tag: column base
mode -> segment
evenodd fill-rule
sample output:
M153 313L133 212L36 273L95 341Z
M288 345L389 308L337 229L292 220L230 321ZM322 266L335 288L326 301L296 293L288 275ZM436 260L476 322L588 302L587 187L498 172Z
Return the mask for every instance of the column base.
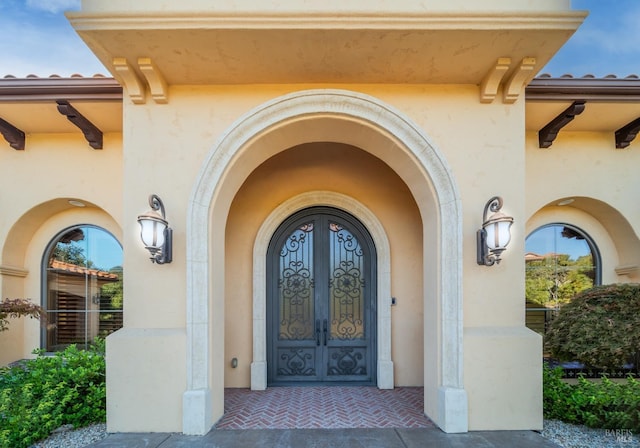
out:
M441 429L447 433L463 433L468 432L468 403L467 394L464 389L445 387L438 388L438 407L439 421L436 422Z
M212 406L211 393L209 389L197 389L184 392L183 397L183 433L187 435L204 435L209 432L214 423L212 420Z

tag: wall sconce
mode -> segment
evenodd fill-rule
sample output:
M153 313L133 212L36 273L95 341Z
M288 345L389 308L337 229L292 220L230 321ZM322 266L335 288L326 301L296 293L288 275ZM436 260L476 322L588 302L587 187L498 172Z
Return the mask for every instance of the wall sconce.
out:
M163 203L157 195L153 194L149 197L150 210L143 214L138 216L137 220L141 228L141 238L145 247L151 254L150 258L152 262L160 264L171 263L172 259L172 230L168 225L165 215L165 211Z
M495 196L490 199L484 207L482 228L477 231L477 263L480 265L491 266L501 261L500 255L505 250L511 239L510 228L513 223L513 218L500 212L503 202L501 197ZM493 213L488 219L487 216L489 210Z

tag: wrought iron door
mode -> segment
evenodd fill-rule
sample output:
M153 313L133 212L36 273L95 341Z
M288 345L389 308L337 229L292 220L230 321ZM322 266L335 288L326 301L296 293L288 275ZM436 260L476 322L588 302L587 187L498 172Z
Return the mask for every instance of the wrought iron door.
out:
M305 382L358 382L372 385L375 381L375 250L370 236L360 222L342 211L325 207L315 207L298 213L283 223L272 239L268 254L267 272L268 276L268 381L270 385Z

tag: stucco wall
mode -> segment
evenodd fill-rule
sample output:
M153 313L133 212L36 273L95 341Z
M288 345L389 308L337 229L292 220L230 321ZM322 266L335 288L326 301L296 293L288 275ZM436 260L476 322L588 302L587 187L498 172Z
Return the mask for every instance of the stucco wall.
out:
M464 348L464 385L469 397L470 429L532 427L540 425L540 340L523 327L524 239L527 233L550 220L565 219L585 228L596 240L603 257L605 282L627 279L615 273L615 265L633 263L637 229L630 224L640 221L630 196L635 189L628 186L637 157L632 151L602 151L608 136L597 134L571 134L548 150L538 150L535 135L524 135L524 104L479 104L476 86L353 86L259 86L171 87L169 105L133 105L125 98L124 135L106 135L104 151L89 150L84 140L68 135L34 136L25 152L3 151L1 169L7 185L25 185L24 178L47 179L47 189L36 183L24 186L19 200L2 214L3 264L26 270L26 277L3 275L3 292L39 298L41 256L49 240L64 227L80 222L101 225L118 237L125 248L125 329L110 340L109 430L181 430L181 402L188 373L180 361L173 370L162 370L154 357L186 358L186 251L188 203L199 173L216 142L247 112L281 95L317 87L343 88L373 96L412 121L443 155L454 176L462 205ZM374 212L384 227L391 245L391 292L399 301L392 309L392 351L396 385L438 384L440 375L435 352L422 352L433 338L439 338L437 293L424 295L425 285L438 277L437 257L423 251L439 251L433 237L438 229L436 208L419 208L410 189L415 179L401 179L389 166L367 152L390 153L378 147L379 141L364 142L360 149L318 141L348 141L347 128L338 127L293 149L285 143L287 134L266 141L276 155L260 163L260 147L243 155L248 166L226 173L224 181L238 187L224 192L231 207L223 228L211 228L210 251L224 250L227 258L222 270L212 266L211 279L225 283L223 312L211 313L210 341L224 340L224 346L213 346L210 372L213 383L231 387L248 387L251 358L251 252L259 226L276 206L301 192L327 190L349 194ZM493 194L504 197L504 211L514 217L513 239L500 265L489 268L475 264L475 234L481 223L483 206ZM152 265L139 241L136 217L148 209L147 198L153 192L163 199L174 234L174 262L168 265ZM37 322L25 321L23 338L13 331L11 338L22 338L24 357L40 343ZM436 414L437 395L428 392L425 406L430 415ZM565 208L553 205L560 197L586 197ZM150 412L147 403L134 397L155 395L158 405ZM154 373L156 383L130 372L137 368ZM73 208L66 199L77 198L87 202L87 208ZM620 187L602 172L619 174ZM296 125L297 139L304 141L304 126ZM228 366L232 356L240 360L237 370ZM517 390L529 393L526 407ZM143 414L150 416L146 421L131 417ZM158 391L153 384L167 385Z
M527 170L527 224L526 228L527 234L546 223L565 222L579 227L592 237L600 252L602 263L602 283L637 281L640 273L636 269L626 274L617 274L615 268L640 265L640 209L635 205L634 192L640 191L640 180L635 172L640 162L640 154L633 150L634 144L626 149L615 149L612 143L612 137L609 133L585 132L569 132L561 134L550 149L538 149L536 134L527 134L526 164ZM567 205L557 205L567 199L574 200Z
M124 237L126 270L137 273L124 278L127 298L125 322L132 328L180 328L185 326L185 251L187 202L195 179L208 152L231 124L253 108L280 95L316 86L224 86L218 87L175 87L170 89L171 107L151 105L127 106L124 137L127 142L124 160ZM347 88L371 95L397 109L423 129L446 158L458 183L463 209L464 316L466 326L483 330L482 339L496 330L521 327L524 321L522 298L524 261L516 254L522 253L524 237L524 155L521 105L483 105L477 102L477 88L473 86L383 86L361 85ZM529 358L536 358L539 342L523 329L511 339L502 338L492 347L479 343L467 360L465 382L469 391L472 427L481 428L502 417L488 414L477 405L500 383L511 384L514 390L538 382L535 376L504 374L503 364L517 365L520 361L503 357L487 366L483 362L501 352L500 343L506 343L525 365L530 365ZM250 362L247 287L236 291L229 285L239 283L239 271L226 273L225 313L211 316L212 332L227 327L227 337L239 338L242 344L225 342L226 353L219 347L214 350L212 363L226 367L228 386L247 385L247 369ZM475 264L475 233L481 222L484 203L496 193L505 199L505 211L515 217L513 240L502 264L489 269ZM138 242L136 216L146 209L146 196L152 192L160 195L165 203L168 218L174 229L174 262L170 265L158 266L150 264ZM303 175L304 169L292 174L297 181L270 193L265 203L253 208L246 229L254 233L260 217L286 196L304 190L310 182L332 190L329 179L338 185L354 177L334 173L325 180ZM269 178L264 168L242 188L240 196L232 195L232 221L226 221L228 255L248 260L250 240L242 242L242 251L235 252L237 214L254 200L244 199L254 184L259 185ZM393 339L393 352L402 362L397 366L398 384L415 384L419 369L411 370L415 364L402 346L403 341ZM394 292L400 302L393 312L395 332L403 320L402 313L421 312L419 305L410 310L412 290ZM368 185L364 180L360 185L346 183L342 188L356 192L364 202L371 202L371 195L363 193ZM423 338L438 337L438 323L431 314ZM503 393L496 402L498 407L517 401L514 394ZM424 361L435 370L425 374L425 381L437 382L438 370L434 363ZM233 355L239 358L241 367L232 373L226 366ZM438 267L431 263L425 269L427 279L436 279ZM248 172L231 182L240 185L247 179ZM472 343L480 333L469 332L465 337ZM438 397L430 395L427 407L434 406ZM346 137L338 133L326 138L338 141ZM211 282L221 281L214 266ZM249 280L248 266L243 266L242 276ZM293 161L288 161L280 167L274 163L270 167L282 169ZM475 369L483 369L485 376L474 375ZM417 330L412 327L408 334L415 339ZM244 323L231 329L235 318ZM124 399L124 394L114 391L112 396ZM217 235L226 230L215 228L210 231ZM323 167L312 173L321 174L329 168ZM157 427L150 421L146 429L153 430ZM525 426L526 416L515 425ZM401 277L394 281L393 288L398 288ZM180 396L174 395L175 405L179 406ZM210 250L222 250L216 242ZM504 415L508 427L511 417ZM435 219L427 213L427 222ZM234 309L237 299L241 308ZM400 263L394 253L393 262ZM424 297L429 302L436 297ZM137 387L146 387L143 381Z
M68 15L79 33L109 68L117 57L115 70L125 81L123 135L105 135L105 150L92 152L77 135L31 135L27 152L0 151L0 176L4 192L35 178L0 216L2 292L39 298L41 258L48 241L65 226L82 222L103 226L121 240L124 249L124 329L107 338L108 431L206 431L223 412L223 387L248 387L252 357L252 250L259 227L277 206L301 193L319 190L344 193L370 208L383 227L390 244L391 293L399 300L391 315L391 349L397 385L425 385L425 412L450 432L472 429L537 429L541 427L541 338L524 327L524 238L537 225L562 215L588 228L601 243L607 279L621 278L612 266L637 264L639 211L631 207L634 188L611 188L601 170L626 176L636 160L624 151L604 158L597 152L604 142L603 135L574 135L548 153L533 149L534 135L524 136L524 98L480 104L479 87L498 59L513 58L512 79L526 78L533 61L542 66L575 29L583 15L570 12L570 0L436 0L428 3L412 0L365 2L279 0L264 5L251 0L209 1L82 1L82 12ZM356 29L346 41L333 32L340 49L365 42L364 63L348 57L340 65L326 64L324 57L337 53L330 46L301 58L307 47L288 47L278 40L289 19L306 21L308 12L322 18L326 30L338 30L344 17L360 17L352 26L367 27L373 21L389 31L363 38ZM269 121L263 105L279 97L308 89L334 89L327 118L308 110L310 116L291 117L267 130L255 124L244 127L254 140L245 142L237 130L257 109ZM500 264L490 268L476 264L476 236L486 201L496 194L504 198L504 212L514 217L512 241ZM147 198L151 192L162 197L174 234L173 263L153 265L139 241L136 217L148 209ZM205 46L226 33L206 33L234 18L260 25L268 18L278 31L259 35L244 48L234 37L220 47L217 60ZM404 26L417 17L429 28L451 27L454 33L433 34L434 47L403 47ZM37 323L23 322L11 338L22 340L23 354L39 343ZM264 68L282 74L271 77L234 65L230 53ZM366 123L344 112L350 108L384 115L386 128L369 115ZM134 93L135 105L128 96L144 77L151 85L151 98ZM368 59L387 51L401 62L368 65ZM581 195L569 209L558 210L554 200ZM84 209L71 208L70 197L87 203ZM387 79L384 65L402 69ZM171 39L190 51L169 50ZM268 34L275 44L256 50ZM239 147L225 141L228 134L244 143ZM349 83L306 85L304 80ZM228 366L232 356L241 362L236 370ZM298 70L289 70L291 62L301 63ZM417 58L423 63L414 79ZM318 36L309 28L312 43ZM335 94L341 88L351 96Z
M83 137L76 134L41 134L29 135L27 148L22 152L3 147L0 153L0 176L4 200L0 231L1 257L0 264L2 297L29 299L41 305L41 278L42 258L49 243L58 233L70 226L80 224L91 224L104 228L121 241L122 235L120 226L122 195L122 144L121 135L114 133L104 135L104 150L92 150ZM32 350L40 347L40 323L33 319L22 319L13 323L11 334L0 334L0 364L32 356ZM86 207L77 207L70 204L69 199L81 201Z
M252 108L279 95L310 86L253 86L249 88L239 87L179 87L171 89L171 107L145 105L128 107L125 134L126 141L124 173L126 195L124 201L125 245L135 249L125 254L126 263L142 275L153 279L161 271L164 277L163 282L125 282L129 295L136 297L127 321L130 326L184 326L184 310L179 300L163 302L162 312L141 312L165 296L180 297L184 289L181 272L184 268L185 235L187 198L205 156L216 140L233 121ZM516 218L511 246L514 253L522 250L524 238L524 187L525 171L522 122L523 111L520 105L484 105L477 102L477 87L431 86L348 86L352 89L373 95L401 110L424 130L446 157L459 183L463 206L465 289L475 300L465 300L466 325L510 324L522 318L521 304L509 291L520 291L523 281L519 275L504 276L504 270L522 272L524 262L505 255L509 262L490 270L475 265L475 232L481 223L483 206L491 196L498 194L504 197L505 211ZM138 241L136 216L146 209L146 196L152 192L159 194L165 202L168 217L174 228L174 263L160 267L151 265L144 257ZM492 277L499 274L501 279L514 278L500 292L490 289Z

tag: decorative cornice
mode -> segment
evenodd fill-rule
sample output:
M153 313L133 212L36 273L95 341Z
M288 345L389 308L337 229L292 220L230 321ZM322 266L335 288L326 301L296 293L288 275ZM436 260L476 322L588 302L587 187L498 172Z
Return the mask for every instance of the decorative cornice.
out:
M202 30L213 29L330 29L355 30L362 29L373 30L377 29L416 30L493 30L497 29L524 30L575 30L584 20L586 13L582 11L574 11L546 13L538 11L499 14L499 16L482 12L466 12L462 17L460 12L440 12L412 10L404 12L357 10L323 12L306 10L273 12L264 10L254 11L222 10L216 11L145 11L144 15L138 14L114 13L110 15L81 12L70 12L66 14L73 27L78 31L115 30L127 30L198 29Z
M0 275L19 277L26 277L28 274L30 272L26 269L14 266L0 265Z

